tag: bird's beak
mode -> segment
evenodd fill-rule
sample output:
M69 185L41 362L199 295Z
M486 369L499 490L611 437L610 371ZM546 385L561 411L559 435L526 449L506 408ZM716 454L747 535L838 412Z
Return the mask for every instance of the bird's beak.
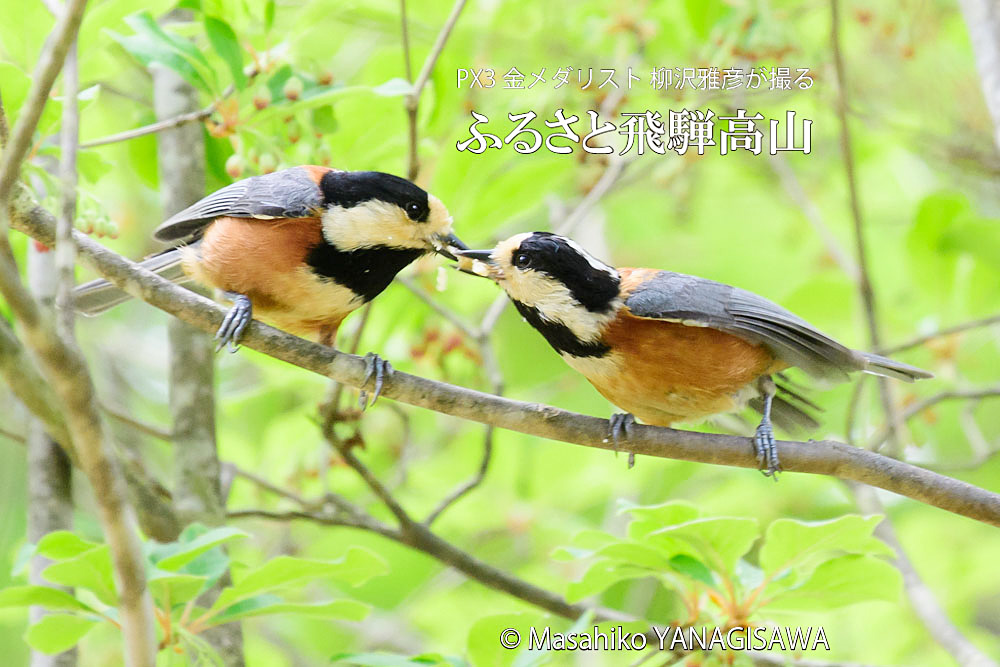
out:
M502 275L499 267L491 258L492 250L471 250L467 249L456 252L459 257L458 264L458 269L463 272L482 277L498 280Z
M457 254L468 249L468 246L463 242L453 233L441 234L435 236L432 241L435 252L451 260L458 261Z

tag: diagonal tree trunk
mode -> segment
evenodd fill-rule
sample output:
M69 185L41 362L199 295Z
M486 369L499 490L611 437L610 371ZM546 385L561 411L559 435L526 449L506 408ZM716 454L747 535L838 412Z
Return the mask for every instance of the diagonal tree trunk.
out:
M170 359L170 406L173 418L174 472L174 495L176 511L183 525L198 522L208 525L221 525L225 520L225 511L220 488L220 467L216 449L215 428L213 341L208 335L177 319L171 319L169 325ZM204 196L205 184L204 166L205 154L203 129L200 124L192 123L160 132L158 156L161 194L164 218L181 210ZM160 119L199 109L196 91L173 71L155 66L153 73L155 111ZM204 638L220 653L226 666L244 665L240 624L233 623L207 631Z

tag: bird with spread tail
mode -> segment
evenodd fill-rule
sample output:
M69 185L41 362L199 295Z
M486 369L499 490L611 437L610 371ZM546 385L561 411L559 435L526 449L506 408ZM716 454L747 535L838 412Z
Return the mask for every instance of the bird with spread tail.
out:
M785 429L819 425L804 407L816 407L782 383L782 371L797 366L813 377L828 380L847 379L849 373L857 371L909 381L932 377L931 373L885 357L848 348L775 303L742 289L695 276L644 268L615 268L597 259L572 240L546 232L516 234L489 250L458 250L460 269L493 279L504 290L525 320L537 330L571 367L581 373L609 401L628 412L612 416L610 434L616 443L637 418L648 424L666 426L742 409L748 404L763 415L752 440L759 464L765 475L775 475L780 469L772 422Z
M169 218L154 231L155 238L174 247L143 261L140 266L177 283L192 281L221 291L233 304L216 335L219 345L233 350L253 316L291 333L310 337L330 346L343 319L382 292L402 269L430 250L455 260L454 252L467 247L452 233L452 217L440 200L409 181L391 174L369 171L343 171L309 164L240 180L215 192ZM87 315L95 315L130 298L125 292L103 279L79 286L75 291L75 309ZM374 399L378 397L388 364L375 355L367 355L368 377L375 379Z

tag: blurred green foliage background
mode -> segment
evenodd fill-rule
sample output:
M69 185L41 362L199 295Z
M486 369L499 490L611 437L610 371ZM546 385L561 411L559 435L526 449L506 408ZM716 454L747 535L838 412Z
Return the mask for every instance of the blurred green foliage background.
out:
M782 120L787 109L812 120L812 153L784 155L785 182L768 154L646 155L632 163L573 233L581 243L614 265L666 268L735 284L775 300L854 348L868 345L856 283L836 260L836 247L852 259L854 245L838 119L828 4L767 0L539 3L526 0L474 0L463 10L418 105L420 184L446 202L464 241L483 248L514 232L556 227L608 168L600 156L516 153L510 146L476 155L454 148L468 133L473 108L492 120L485 128L502 135L511 127L506 114L534 110L542 121L559 108L580 115L607 102L606 92L542 83L529 90L503 90L502 75L514 65L524 74L560 68L616 68L619 85L628 66L643 77L613 107L618 111L710 109L723 116L740 107ZM1000 311L1000 237L996 153L965 26L954 1L898 0L887 3L845 2L842 19L857 177L883 337L888 344ZM184 0L193 17L168 29L194 42L207 64L196 69L203 105L218 100L237 72L208 37L203 16L219 17L233 27L243 67L258 61L265 70L222 101L206 126L208 191L232 181L226 167L245 176L270 168L327 161L335 167L406 173L409 129L399 79L406 76L397 1ZM550 558L579 531L597 529L621 536L628 521L619 506L689 500L706 516L823 520L858 511L844 485L834 478L785 473L777 485L753 471L646 458L628 471L624 456L498 431L486 481L434 524L439 534L488 562L559 593L583 573L584 564ZM281 617L247 621L244 636L252 665L321 665L340 652L384 650L409 656L427 651L469 656L477 641L496 642L483 617L538 610L467 579L417 551L357 530L240 519L251 538L232 545L234 561L248 568L280 553L331 559L360 544L381 555L389 571L350 593L375 609L359 624ZM308 497L335 489L387 519L392 518L324 443L314 420L328 385L320 378L246 349L218 357L218 436L221 458ZM1000 541L995 528L882 493L905 549L954 622L983 650L1000 659ZM482 427L383 400L362 419L363 457L416 516L423 516L480 465ZM83 142L153 122L149 73L134 55L138 11L157 18L178 5L174 1L94 0L80 32ZM134 301L77 327L104 402L146 423L168 424L165 314ZM160 220L155 134L83 151L81 157L83 222L115 235L104 242L136 259L155 250L149 234ZM376 351L402 370L488 391L490 386L476 343L397 283L374 303L359 351ZM833 651L818 658L879 664L944 665L950 661L902 598L795 615L793 625L824 625ZM994 404L941 403L909 421L902 457L916 463L957 467L947 473L1000 492L1000 457L979 461L970 420L987 448L1000 448L1000 415ZM507 395L604 417L613 409L508 308L491 336ZM995 385L1000 367L1000 340L996 327L940 339L899 356L936 373L936 379L895 390L901 406L946 389ZM815 83L808 91L656 91L648 85L653 67L809 67ZM6 1L0 23L0 91L14 116L52 19L40 2ZM0 585L5 583L24 537L24 449L1 433ZM439 302L475 326L498 294L493 285L449 271L439 277L440 259L427 258L406 273ZM595 598L599 604L663 623L681 616L679 600L662 584L647 578L620 582ZM430 0L407 3L413 72L418 72L452 3ZM845 439L850 384L811 393L824 410L818 438ZM124 424L112 422L116 438L141 452L151 470L167 469L172 449ZM0 611L0 641L9 664L25 663L24 613ZM866 383L852 437L863 443L883 425L874 383ZM230 509L287 505L238 478L227 501ZM106 628L84 640L85 665L115 662L116 636ZM495 89L457 89L456 69L492 67L501 83ZM0 391L4 433L21 433L26 415ZM833 240L823 239L786 185L793 178ZM76 526L91 538L101 537L82 487ZM58 151L48 140L40 145L29 172L45 188L45 159ZM42 138L59 129L55 102L43 120ZM304 83L298 101L284 99L291 75ZM343 348L361 317L355 314L340 332ZM30 245L16 233L12 240L24 260ZM587 664L626 664L612 654Z

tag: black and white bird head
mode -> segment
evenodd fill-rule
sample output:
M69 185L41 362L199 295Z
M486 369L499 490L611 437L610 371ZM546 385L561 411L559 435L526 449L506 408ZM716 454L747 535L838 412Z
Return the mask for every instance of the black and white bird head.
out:
M322 227L325 240L342 251L348 252L380 246L403 250L435 251L455 260L454 251L465 247L452 232L452 217L440 200L406 179L386 173L369 171L330 171L323 176L319 184L323 195Z
M473 262L465 267L467 271L492 279L504 290L524 317L562 352L572 353L573 340L585 345L599 339L606 324L614 318L621 303L619 296L620 278L617 270L596 258L570 239L547 232L521 233L502 241L493 250L470 250L457 252L462 257ZM558 346L552 338L562 340Z

